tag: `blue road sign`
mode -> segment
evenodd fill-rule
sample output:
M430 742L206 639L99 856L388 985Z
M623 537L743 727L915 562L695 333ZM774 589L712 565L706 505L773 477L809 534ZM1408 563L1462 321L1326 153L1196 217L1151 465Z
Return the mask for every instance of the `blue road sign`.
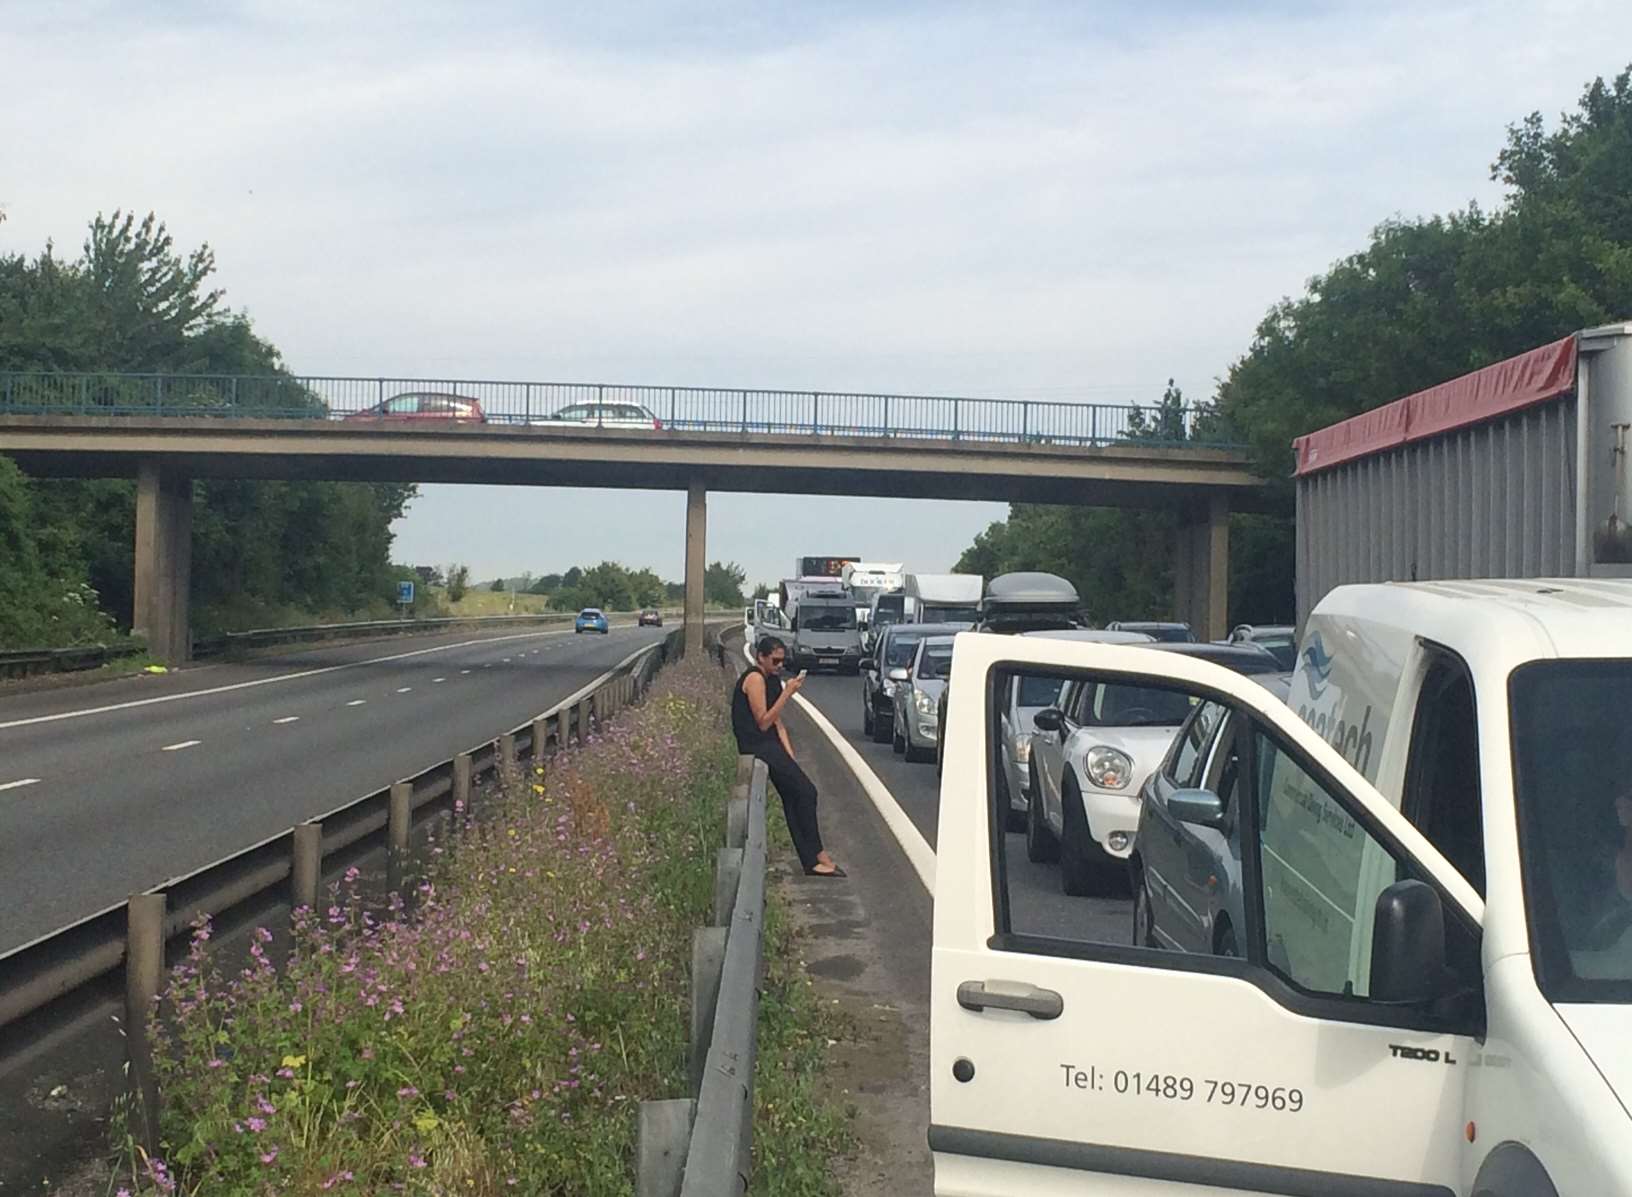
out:
M402 605L412 605L414 601L415 589L414 581L398 581L397 588L397 602Z

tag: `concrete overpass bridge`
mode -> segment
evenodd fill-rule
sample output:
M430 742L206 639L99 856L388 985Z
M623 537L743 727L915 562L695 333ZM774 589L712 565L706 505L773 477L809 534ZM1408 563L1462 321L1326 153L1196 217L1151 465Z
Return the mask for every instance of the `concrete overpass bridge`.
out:
M158 658L182 662L188 650L192 480L204 478L311 479L686 490L686 606L689 626L700 637L708 491L990 500L1173 509L1182 515L1176 550L1176 611L1208 638L1224 635L1228 571L1228 513L1263 508L1262 479L1202 410L1186 411L1177 422L1131 406L872 394L393 379L40 374L0 374L0 450L38 477L133 477L138 481L134 623Z

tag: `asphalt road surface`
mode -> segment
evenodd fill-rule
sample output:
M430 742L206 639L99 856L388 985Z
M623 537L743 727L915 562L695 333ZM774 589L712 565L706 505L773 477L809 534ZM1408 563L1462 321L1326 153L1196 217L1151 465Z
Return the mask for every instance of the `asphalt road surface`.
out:
M485 742L569 696L641 646L662 638L664 630L616 627L606 636L549 630L447 635L351 645L53 691L0 695L0 953L124 900L130 894L186 873Z
M1062 892L1058 867L1052 864L1034 864L1026 859L1023 834L1009 832L1006 838L1006 865L1009 879L1012 931L1023 933L1127 945L1130 941L1132 924L1131 896L1125 894L1109 897L1069 897ZM845 736L875 772L932 847L936 844L939 812L939 783L934 763L908 763L887 744L876 744L862 732L861 679L845 675L812 674L801 691ZM923 928L927 943L930 928ZM910 873L904 860L900 867Z

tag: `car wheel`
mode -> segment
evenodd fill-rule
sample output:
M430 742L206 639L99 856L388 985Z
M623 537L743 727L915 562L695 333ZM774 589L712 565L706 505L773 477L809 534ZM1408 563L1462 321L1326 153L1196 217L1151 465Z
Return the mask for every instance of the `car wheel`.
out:
M1142 868L1135 866L1133 877L1134 900L1132 926L1132 941L1135 946L1155 948L1160 946L1155 937L1153 908Z
M932 759L933 748L920 748L913 744L909 736L905 741L905 757L907 761L917 763L926 763Z
M907 749L906 741L901 729L892 714L892 749L897 754L904 754Z
M886 723L885 716L874 711L872 730L872 738L874 742L881 744L888 742L892 735L892 728L891 723ZM893 724L893 710L890 720Z
M1026 812L1026 853L1028 860L1034 863L1050 863L1058 859L1059 845L1043 817L1037 773L1034 764L1029 766L1030 784L1032 797Z
M1080 791L1074 779L1068 776L1062 789L1062 832L1059 855L1062 891L1069 896L1095 896L1105 893L1109 887L1109 880L1101 858L1102 854L1095 842L1083 811Z
M1240 958L1241 953L1233 927L1229 922L1225 921L1219 927L1215 937L1214 954L1221 957Z

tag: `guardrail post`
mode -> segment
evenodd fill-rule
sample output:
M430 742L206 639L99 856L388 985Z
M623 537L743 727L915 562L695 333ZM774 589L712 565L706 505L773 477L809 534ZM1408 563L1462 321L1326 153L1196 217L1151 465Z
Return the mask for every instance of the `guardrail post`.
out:
M309 822L295 826L292 831L291 878L290 897L291 913L301 908L316 909L321 872L322 846L322 827L320 823Z
M543 717L533 719L531 726L531 757L536 768L541 768L545 757L548 741L548 721Z
M593 696L585 696L578 705L578 735L580 744L585 743L591 734L593 706Z
M392 784L389 796L387 839L387 891L400 893L404 882L409 848L413 784L405 781Z
M639 1106L637 1132L636 1197L679 1197L696 1107L694 1099L673 1099L661 1101L642 1101Z
M737 769L734 787L745 787L751 785L756 758L750 755L739 755L737 759Z
M741 848L746 845L748 818L747 786L740 786L735 788L727 807L727 819L726 846L730 848Z
M563 707L557 714L557 750L564 750L570 746L571 738L572 707Z
M472 787L473 762L470 754L462 752L455 755L452 761L452 798L455 809L456 826L469 815Z
M137 1128L146 1152L155 1156L159 1147L159 1094L147 1024L160 990L164 961L164 928L167 902L164 893L131 895L127 903L127 934L125 968L125 1030L131 1094L139 1109Z
M728 927L716 926L696 929L693 936L691 962L689 1062L688 1074L690 1090L697 1091L700 1087L712 1034L728 933Z
M513 773L518 766L518 756L516 736L513 732L504 732L498 739L498 766L501 776L507 773Z
M740 848L722 848L717 851L717 858L712 926L721 927L728 925L731 919L743 866L744 850Z

